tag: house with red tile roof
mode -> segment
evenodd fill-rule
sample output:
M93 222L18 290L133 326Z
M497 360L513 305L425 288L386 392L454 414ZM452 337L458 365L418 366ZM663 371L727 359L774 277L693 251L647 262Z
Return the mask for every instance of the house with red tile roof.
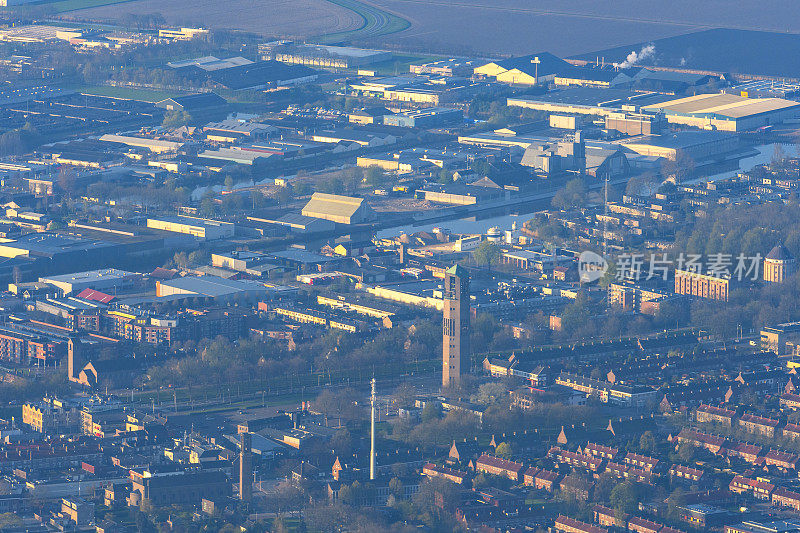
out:
M435 477L446 479L458 484L463 484L468 477L467 473L441 466L436 465L432 463L426 463L423 468L422 473L427 476L432 478Z
M695 410L695 417L698 423L716 423L724 425L728 427L732 427L733 421L736 415L736 412L728 409L702 404Z
M779 402L781 407L784 407L789 409L796 410L800 409L800 395L794 393L786 392L781 395Z
M798 465L800 462L800 455L773 449L766 454L764 460L765 464L787 470L797 470Z
M752 414L743 414L738 421L739 426L747 431L769 437L775 437L777 428L780 426L780 421L775 419L763 417Z
M773 491L771 500L773 505L792 508L800 512L800 493L794 492L782 487L778 487Z
M729 442L725 448L726 454L730 457L736 457L754 465L758 460L758 458L762 451L762 447L755 445L747 444L739 442Z
M663 527L663 525L638 517L631 517L628 522L628 531L638 533L658 533Z
M579 521L570 517L561 515L555 520L554 529L562 533L608 533L607 529Z
M618 448L611 447L589 442L583 449L583 454L589 455L610 461L614 461L619 452Z
M749 478L737 474L733 479L729 485L729 491L737 493L751 493L756 499L769 500L772 494L775 489L775 485L770 483Z
M537 489L552 492L558 487L559 483L563 476L561 473L541 468L531 467L524 473L524 483L528 486L533 486Z
M672 479L682 479L693 483L697 483L701 481L704 474L703 470L677 464L673 464L669 471L669 474Z
M524 468L523 464L507 460L499 457L483 454L478 459L475 464L475 468L477 472L483 472L499 476L507 477L514 481L519 481Z

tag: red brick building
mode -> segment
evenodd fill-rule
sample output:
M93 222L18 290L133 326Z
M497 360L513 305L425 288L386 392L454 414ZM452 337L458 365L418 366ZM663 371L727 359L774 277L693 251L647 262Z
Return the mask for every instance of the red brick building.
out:
M483 472L499 476L507 477L513 481L519 481L523 471L524 465L494 456L483 454L476 462L475 468L477 472Z

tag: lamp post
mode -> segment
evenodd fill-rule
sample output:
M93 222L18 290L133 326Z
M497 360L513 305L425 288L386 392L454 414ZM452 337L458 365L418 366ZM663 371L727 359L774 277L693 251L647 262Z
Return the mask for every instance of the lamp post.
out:
M535 85L538 85L538 66L541 62L539 56L535 56L531 61L535 66Z

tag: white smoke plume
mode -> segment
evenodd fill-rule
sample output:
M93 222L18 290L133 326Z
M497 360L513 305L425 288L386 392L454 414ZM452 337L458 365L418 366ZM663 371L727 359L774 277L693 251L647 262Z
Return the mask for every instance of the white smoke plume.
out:
M618 68L630 68L644 60L651 58L655 55L655 45L651 43L645 46L638 52L634 51L630 52L624 61L620 63L615 63L614 66Z

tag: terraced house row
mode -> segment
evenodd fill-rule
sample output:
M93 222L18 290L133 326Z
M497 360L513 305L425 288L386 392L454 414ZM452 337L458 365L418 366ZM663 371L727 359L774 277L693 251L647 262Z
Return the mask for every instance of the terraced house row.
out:
M735 457L753 465L768 466L774 466L780 469L796 471L800 463L800 455L786 451L773 449L766 450L760 445L744 443L692 429L686 428L674 439L680 444L687 442L697 447L703 448L716 455L727 457Z

